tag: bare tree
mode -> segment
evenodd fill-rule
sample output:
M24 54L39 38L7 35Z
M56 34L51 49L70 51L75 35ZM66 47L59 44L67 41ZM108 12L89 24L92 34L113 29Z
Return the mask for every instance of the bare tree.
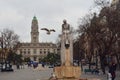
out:
M1 53L3 54L3 58L6 59L7 56L10 51L16 52L14 51L16 51L19 44L19 36L16 34L15 34L13 30L7 29L3 29L3 31L1 31L2 36L1 39L2 39L1 42L2 52Z
M110 5L110 0L94 0L95 6L101 9L103 9L105 7L109 7Z
M85 35L84 40L85 40L83 44L84 46L84 51L86 52L87 58L88 58L90 62L92 58L95 54L100 56L101 67L103 71L104 74L105 72L106 60L106 56L116 55L118 63L119 61L119 47L120 31L120 27L119 29L120 23L119 24L120 19L120 15L119 17L120 10L119 12L120 8L120 7L118 7L114 10L109 6L107 6L108 3L103 0L95 0L95 4L101 7L101 8L100 12L98 16L94 14L94 15L91 19L87 18L83 18L83 23L80 24L78 31ZM116 50L116 46L117 44L117 48Z

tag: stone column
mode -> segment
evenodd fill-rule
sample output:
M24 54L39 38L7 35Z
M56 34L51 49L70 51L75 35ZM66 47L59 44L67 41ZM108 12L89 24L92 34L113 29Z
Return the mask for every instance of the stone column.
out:
M63 34L62 33L61 40L61 65L65 65L65 59L67 55L66 56L66 52L65 49L66 51L65 46L65 41L64 43L65 39ZM70 45L69 50L70 58L69 56L70 60L70 64L74 65L73 64L73 39L72 34L69 34L68 37L70 41Z
M72 34L69 35L70 41L70 60L72 61L70 61L73 66L73 38Z
M64 65L65 63L65 54L64 49L65 51L64 42L64 37L65 36L61 35L61 65Z

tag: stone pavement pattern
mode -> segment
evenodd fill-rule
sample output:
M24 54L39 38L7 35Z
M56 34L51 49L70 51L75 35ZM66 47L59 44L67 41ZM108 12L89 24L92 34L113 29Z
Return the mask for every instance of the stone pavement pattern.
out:
M16 70L16 68L14 72L0 72L0 80L48 80L48 77L49 79L53 70L50 68L51 69L40 70L42 71L34 70L32 69L34 68L26 68L24 69ZM98 78L102 80L107 80L107 76L105 75L99 74L101 75L95 75L94 73L94 75L90 73L85 74L83 73L82 72L81 78L91 78L89 79L94 78ZM120 71L117 72L117 76L116 80L120 80Z
M0 72L0 80L46 80L51 76L52 70L53 69L48 69L40 71L36 70L35 70L32 68L28 68L24 69L16 70L13 72Z

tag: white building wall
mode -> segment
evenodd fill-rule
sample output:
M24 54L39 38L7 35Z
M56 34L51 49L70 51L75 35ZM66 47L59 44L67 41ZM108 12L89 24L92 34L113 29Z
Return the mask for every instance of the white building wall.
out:
M23 46L17 50L17 54L22 54L25 59L25 57L30 57L31 60L34 60L34 57L37 57L37 62L39 59L40 58L41 58L47 55L49 53L47 52L53 53L57 53L57 48L53 47L52 49L52 46L48 47L44 47L43 45L43 47L39 45L36 46L38 47L34 47L34 45L26 46L25 47L25 43L24 46ZM36 50L36 53L34 53L35 51L33 50ZM21 52L22 49L22 53ZM40 52L41 50L41 54ZM33 47L32 48L32 46L33 46ZM28 53L28 51L29 51L29 52ZM26 52L26 53L25 54L25 52ZM44 53L45 52L47 53Z

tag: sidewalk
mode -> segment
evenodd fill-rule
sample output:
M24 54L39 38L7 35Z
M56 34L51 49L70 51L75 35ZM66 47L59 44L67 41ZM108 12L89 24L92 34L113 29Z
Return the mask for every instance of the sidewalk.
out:
M102 80L107 80L107 74L103 75L103 74L98 75L96 74L86 73L86 74L83 72L82 71L81 78L84 78L91 79L96 78ZM120 71L117 71L116 74L116 79L114 80L120 80Z

